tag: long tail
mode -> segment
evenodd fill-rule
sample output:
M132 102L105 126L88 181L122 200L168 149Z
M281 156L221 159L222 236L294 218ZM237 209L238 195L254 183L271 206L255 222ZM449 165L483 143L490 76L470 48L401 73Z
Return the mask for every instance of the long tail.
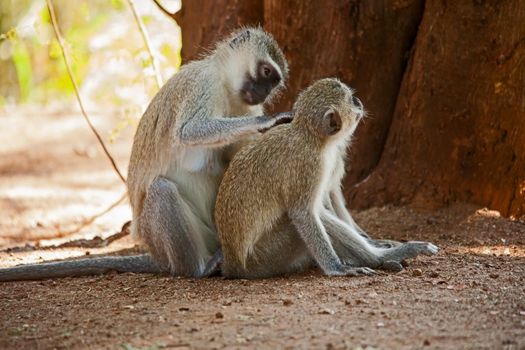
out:
M158 273L163 272L148 254L143 255L125 256L113 256L99 257L76 260L61 261L35 264L21 265L10 268L4 268L0 269L0 281L40 280L67 277L73 277L91 275L102 274L112 271L120 272L151 273Z

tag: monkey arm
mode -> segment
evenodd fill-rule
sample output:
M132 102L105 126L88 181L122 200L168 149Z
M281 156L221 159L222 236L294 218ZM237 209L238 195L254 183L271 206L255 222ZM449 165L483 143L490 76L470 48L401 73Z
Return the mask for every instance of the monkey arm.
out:
M219 147L233 143L245 135L255 133L274 126L282 117L273 118L266 116L223 117L199 116L195 116L181 126L178 138L181 144L188 146L202 146Z
M297 229L301 237L305 243L309 251L321 269L328 275L340 275L343 271L343 266L332 245L319 217L307 210L301 209L290 211L289 216L292 222Z

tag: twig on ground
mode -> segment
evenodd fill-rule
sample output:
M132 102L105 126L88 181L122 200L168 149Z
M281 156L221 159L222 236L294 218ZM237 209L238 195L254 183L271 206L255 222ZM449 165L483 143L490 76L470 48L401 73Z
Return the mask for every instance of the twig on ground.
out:
M65 231L60 231L60 236L70 235L79 231L83 228L91 224L97 219L103 216L109 212L124 201L127 197L127 193L124 193L120 198L105 209L104 210L85 219L76 227L73 229L63 232Z
M109 151L103 141L100 135L95 128L90 119L84 107L80 94L78 86L73 74L72 70L69 56L65 48L64 39L59 29L54 10L51 0L46 0L47 5L53 27L59 44L61 48L62 53L67 70L69 76L71 81L74 88L75 94L83 116L92 131L95 135L104 152L110 161L112 166L116 173L122 181L122 182L127 183L124 177L120 171L114 159L111 155Z
M159 89L162 87L163 83L158 62L154 55L152 50L151 45L147 31L143 22L137 10L135 5L134 0L128 0L131 9L137 24L142 36L152 64L155 75L156 81Z

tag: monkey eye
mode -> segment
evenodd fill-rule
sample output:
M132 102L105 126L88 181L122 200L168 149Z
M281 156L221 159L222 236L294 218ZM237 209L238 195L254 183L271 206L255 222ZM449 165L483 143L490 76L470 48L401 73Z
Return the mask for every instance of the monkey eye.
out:
M267 78L271 76L272 72L272 68L271 68L267 65L262 65L261 68L261 75L265 78Z

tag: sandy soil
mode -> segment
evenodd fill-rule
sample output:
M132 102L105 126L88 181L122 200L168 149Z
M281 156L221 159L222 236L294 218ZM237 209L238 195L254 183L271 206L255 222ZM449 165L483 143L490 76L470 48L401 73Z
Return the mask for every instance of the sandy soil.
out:
M414 259L402 273L356 278L327 278L314 269L303 274L259 281L212 279L198 280L146 275L122 274L45 281L4 283L0 285L0 349L95 349L229 348L428 349L525 349L525 223L501 218L497 212L465 204L457 204L435 212L418 212L408 208L373 208L356 214L357 221L375 237L403 240L413 239L433 241L443 249L437 256ZM130 216L126 202L91 224L84 225L91 216L102 211L120 197L124 190L78 115L64 112L44 113L29 109L1 115L0 146L0 266L78 256L137 251L130 237L92 247L48 248L73 239L111 236ZM125 167L129 153L130 136L126 134L111 148L121 166ZM97 116L97 125L107 131L117 119L112 116Z

